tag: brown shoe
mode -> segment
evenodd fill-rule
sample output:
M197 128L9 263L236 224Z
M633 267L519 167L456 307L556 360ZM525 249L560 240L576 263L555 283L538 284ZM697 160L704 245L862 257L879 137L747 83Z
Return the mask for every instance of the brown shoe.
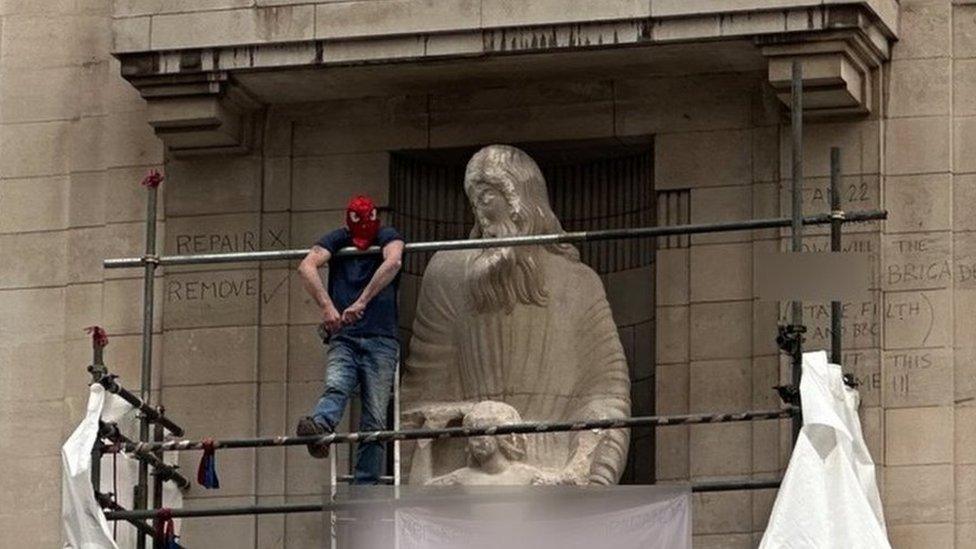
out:
M311 417L307 416L300 419L297 428L297 436L306 436L325 435L330 433L331 431ZM320 459L329 457L329 445L321 443L314 443L307 446L309 454L314 458Z

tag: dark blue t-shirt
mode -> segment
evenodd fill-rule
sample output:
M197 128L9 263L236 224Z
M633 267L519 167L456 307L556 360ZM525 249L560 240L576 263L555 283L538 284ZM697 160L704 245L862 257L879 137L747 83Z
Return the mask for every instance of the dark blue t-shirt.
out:
M339 250L353 245L350 232L347 228L341 228L325 234L315 244L329 251L332 256L329 261L328 292L330 297L340 314L360 296L383 261L382 254L374 254L358 256L335 256ZM341 328L339 334L358 336L382 336L397 337L397 295L400 276L398 272L393 281L379 292L366 307L362 318L354 324ZM375 244L382 247L395 240L404 240L394 227L380 227Z

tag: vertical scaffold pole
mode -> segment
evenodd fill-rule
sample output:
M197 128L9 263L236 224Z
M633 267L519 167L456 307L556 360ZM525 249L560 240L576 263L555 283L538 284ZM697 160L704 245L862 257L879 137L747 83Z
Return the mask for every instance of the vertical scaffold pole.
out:
M328 502L332 503L336 502L338 489L337 490L338 474L337 460L335 448L333 448L329 455L330 479L329 497ZM330 540L329 549L337 549L338 544L337 535L337 515L334 509L330 509L328 513L328 525Z
M400 400L400 380L401 364L399 354L394 377L393 398L393 429L399 431L400 427L401 401ZM393 441L393 481L395 498L399 499L399 488L402 480L401 471L401 450L400 441Z
M394 411L393 424L393 429L399 431L401 427L400 414L401 416L400 381L401 363L400 359L402 355L398 353L398 356L394 378L393 397L393 407ZM400 495L402 478L401 473L401 450L400 441L393 441L393 494L394 500L400 500ZM400 543L399 528L396 527L397 511L394 511L393 519L394 527L394 549L400 549Z
M153 509L159 509L164 506L163 497L163 481L157 470L153 478ZM153 521L153 529L156 533L153 545L154 549L167 549L165 538L158 535L162 530L160 521L158 518ZM153 424L153 441L160 442L164 440L164 427L159 423ZM156 457L162 462L164 458L163 452L155 452ZM165 411L163 407L159 405L159 411L162 415Z
M792 66L791 106L792 124L792 205L791 248L793 253L800 253L802 249L802 214L803 158L803 97L802 64L798 59L794 59ZM797 300L792 302L792 323L797 339L792 358L792 384L799 389L802 363L802 335L800 331L803 321L802 301ZM798 438L803 419L799 414L793 418L793 441Z
M157 263L148 259L156 257L156 218L158 186L158 178L147 183L143 182L147 189L147 198L145 254L146 260L144 267L143 296L143 325L140 398L147 404L151 402L152 376L152 347L154 304L154 277ZM148 465L144 460L140 460L138 474L138 483L135 490L134 510L147 509L148 499ZM149 441L149 420L144 415L140 419L140 441ZM146 536L140 532L137 537L137 549L146 549Z
M91 472L91 478L93 489L96 493L101 492L101 464L103 452L103 444L100 437L96 437L91 454L92 459ZM92 364L89 370L92 374L93 380L99 377L105 370L103 355L103 346L98 336L97 327L92 326L92 339L93 355Z
M842 236L843 214L841 210L841 152L840 148L832 147L830 159L830 176L831 218L830 231L832 252L840 252L842 247ZM840 365L842 352L842 303L838 301L831 301L831 363Z

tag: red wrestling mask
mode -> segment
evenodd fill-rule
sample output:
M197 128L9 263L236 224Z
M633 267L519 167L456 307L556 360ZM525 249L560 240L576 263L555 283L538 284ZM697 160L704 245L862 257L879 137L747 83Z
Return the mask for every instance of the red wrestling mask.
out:
M372 199L367 196L360 195L352 199L347 206L346 223L351 235L354 246L362 251L368 248L374 243L380 226L376 208Z

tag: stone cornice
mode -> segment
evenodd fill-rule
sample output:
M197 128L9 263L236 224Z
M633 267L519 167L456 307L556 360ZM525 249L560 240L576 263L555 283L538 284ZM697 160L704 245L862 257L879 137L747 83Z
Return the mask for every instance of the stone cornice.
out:
M879 47L887 51L887 42L896 36L897 16L880 17L881 8L895 1L848 2L816 0L757 0L746 2L731 0L700 2L681 0L681 5L713 4L725 6L721 11L715 7L685 13L677 9L660 10L661 15L611 20L596 20L538 25L504 26L424 32L343 36L334 32L329 38L305 40L285 40L170 49L154 49L116 52L123 64L123 76L129 78L152 74L177 74L186 72L254 70L477 56L592 48L617 47L787 35L843 29L855 29L869 34ZM777 4L777 9L758 9L747 6Z
M568 52L750 39L770 58L770 80L775 89L782 91L782 66L800 54L817 63L809 72L820 76L809 84L821 86L822 96L810 103L825 112L864 113L871 109L870 71L889 57L890 43L897 35L898 3L894 0L845 1L835 0L655 0L649 3L632 1L627 5L648 7L632 9L629 17L619 17L628 10L588 15L587 21L572 21L569 13L563 22L514 25L539 20L522 14L509 22L498 16L484 27L484 12L476 25L432 26L426 31L422 20L384 30L380 24L371 35L368 28L354 24L323 30L318 20L314 34L328 37L298 40L287 33L279 40L272 36L261 42L162 49L118 51L122 74L155 108L150 110L169 117L150 122L171 148L178 142L186 151L247 149L248 115L258 104L233 84L235 74L360 65L487 58L529 53ZM213 143L186 135L179 137L179 127L191 129L210 127ZM195 106L200 111L180 123L177 102L184 107ZM335 9L334 4L316 4L315 10ZM380 2L358 2L379 8ZM122 41L131 45L139 41L128 39ZM391 32L411 28L413 32Z

